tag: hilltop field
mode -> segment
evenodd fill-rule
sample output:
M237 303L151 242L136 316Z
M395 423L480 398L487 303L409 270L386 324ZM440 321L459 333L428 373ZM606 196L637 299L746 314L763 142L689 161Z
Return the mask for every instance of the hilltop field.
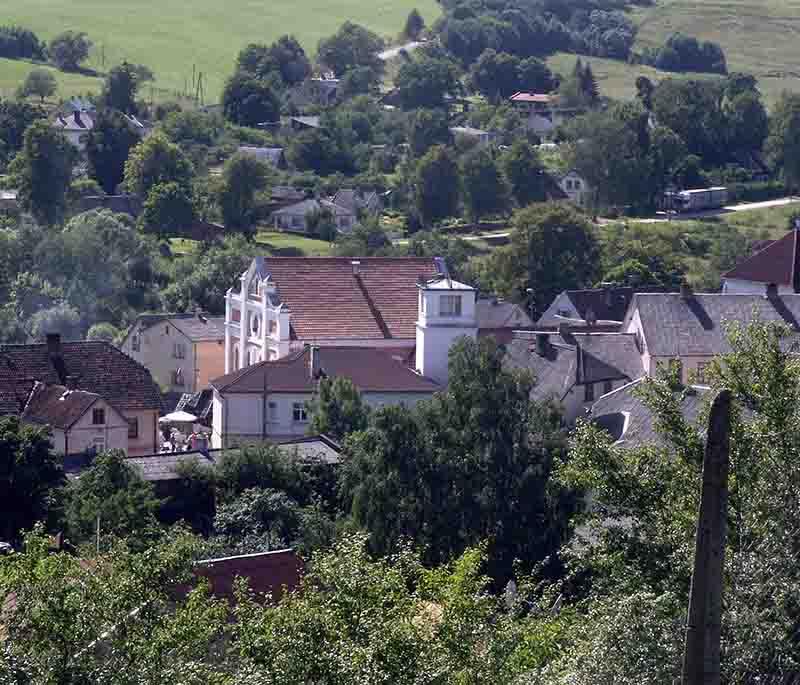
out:
M430 23L439 15L436 0L257 0L142 0L132 3L121 0L26 0L6 4L1 22L26 26L46 40L66 29L85 31L95 44L87 66L98 71L104 71L125 59L148 66L156 73L158 88L174 91L191 90L193 66L204 74L206 101L216 101L227 77L231 74L238 51L249 42L270 42L286 33L295 35L310 53L314 52L319 39L331 35L346 19L361 23L389 39L400 33L410 9L416 7ZM8 96L32 67L28 63L0 60L0 95ZM56 73L62 95L81 93L96 87L97 79Z
M430 23L439 15L436 0L227 0L198 0L188 3L177 0L142 0L133 4L115 0L25 0L6 7L2 21L30 27L46 39L67 28L86 31L95 44L89 66L101 72L125 59L149 66L157 74L156 99L191 88L193 66L203 72L206 102L217 99L239 49L249 42L269 42L285 33L295 34L312 54L319 39L331 34L346 18L364 24L389 39L397 35L411 7L417 7ZM660 45L675 30L722 44L731 70L756 74L768 102L772 105L783 90L800 90L800 43L795 39L800 30L800 0L658 0L654 6L636 10L633 15L639 27L638 48ZM591 63L604 95L620 98L633 96L636 76L645 75L656 81L673 74L613 60L586 58ZM32 66L26 63L0 60L0 96L9 96ZM56 72L62 96L97 88L98 79ZM554 69L567 74L574 63L575 55L558 54L548 60Z

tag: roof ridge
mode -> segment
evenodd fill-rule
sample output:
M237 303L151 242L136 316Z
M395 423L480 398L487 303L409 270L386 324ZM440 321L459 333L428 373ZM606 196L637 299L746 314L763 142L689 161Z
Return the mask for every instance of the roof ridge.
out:
M243 372L234 379L217 389L221 392L228 388L233 384L238 382L247 377L252 373L267 365L287 365L296 361L306 353L307 348L305 345L302 349L297 351L293 354L273 360L263 360L238 370ZM235 371L225 375L231 375L237 373Z

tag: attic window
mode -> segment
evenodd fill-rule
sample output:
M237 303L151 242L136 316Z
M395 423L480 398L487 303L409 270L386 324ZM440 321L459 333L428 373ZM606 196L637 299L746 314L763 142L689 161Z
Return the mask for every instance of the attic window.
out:
M92 425L105 425L105 412L104 408L95 408L92 412Z
M132 351L137 352L141 351L140 350L140 339L138 334L132 337L131 346Z
M456 317L461 316L462 311L461 302L461 297L457 295L444 295L440 297L440 316L445 317Z

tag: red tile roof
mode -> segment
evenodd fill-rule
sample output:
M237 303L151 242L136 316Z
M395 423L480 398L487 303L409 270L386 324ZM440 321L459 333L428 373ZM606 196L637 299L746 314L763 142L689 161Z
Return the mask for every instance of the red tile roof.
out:
M399 338L414 339L418 305L417 279L421 275L428 279L438 274L433 258L359 258L359 275L354 275L352 259L341 257L265 257L264 267L276 284L279 297L291 309L291 326L295 338L310 341L360 338L367 339Z
M36 383L22 415L23 419L32 423L45 424L62 429L68 429L84 415L97 400L101 399L98 394L77 390L70 390L66 387L61 385L48 385L41 383Z
M328 377L348 377L361 392L408 392L431 393L438 391L440 387L433 381L420 375L392 357L391 353L375 348L353 347L323 347L318 350L321 371ZM211 381L213 387L223 393L262 393L266 387L267 392L286 392L309 393L315 390L316 382L312 379L310 371L310 347L289 357L274 361L265 361L239 370Z
M792 230L782 238L773 242L750 257L722 276L727 279L736 279L794 287L795 292L799 292L800 280L800 231Z
M51 357L47 344L15 345L0 345L0 414L20 413L24 402L29 395L36 380L51 385L66 385L68 375L72 377L76 388L97 394L119 410L161 410L160 390L147 369L107 342L98 341L60 343L60 357Z
M194 574L209 581L211 592L215 597L233 599L235 578L240 577L246 580L250 589L259 595L270 594L275 601L286 591L291 591L298 587L304 567L302 560L292 549L282 550L201 561L196 564Z

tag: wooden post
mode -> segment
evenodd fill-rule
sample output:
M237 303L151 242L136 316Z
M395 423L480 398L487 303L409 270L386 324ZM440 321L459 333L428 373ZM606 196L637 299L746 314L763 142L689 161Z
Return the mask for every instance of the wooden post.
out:
M727 527L727 488L729 464L730 415L731 395L730 390L722 390L712 403L703 466L702 491L696 538L696 544L688 613L682 679L682 685L720 685L720 646L723 574Z

